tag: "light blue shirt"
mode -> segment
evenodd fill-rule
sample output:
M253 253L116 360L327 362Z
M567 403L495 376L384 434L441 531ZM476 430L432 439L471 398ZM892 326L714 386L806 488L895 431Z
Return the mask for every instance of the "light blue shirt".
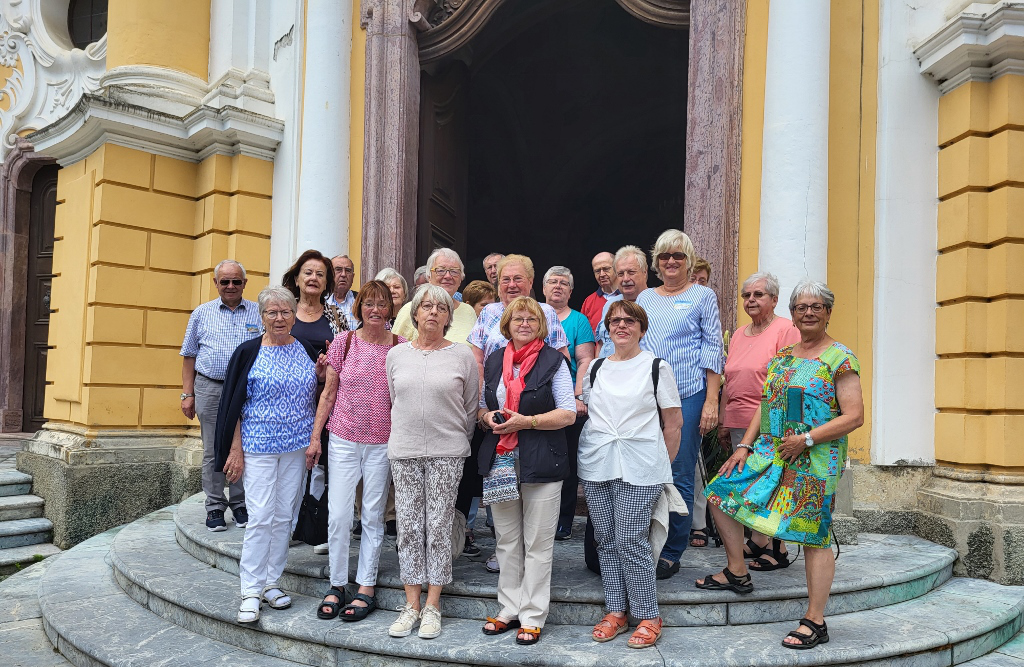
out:
M601 348L595 358L605 358L614 354L615 348L604 322L610 307L611 303L622 300L623 296L620 291L615 294L606 297L606 302L602 310L600 321L595 337Z
M262 323L256 302L243 299L233 311L218 298L199 306L190 316L180 353L184 357L196 358L195 371L209 378L223 381L230 356L240 344L262 334Z

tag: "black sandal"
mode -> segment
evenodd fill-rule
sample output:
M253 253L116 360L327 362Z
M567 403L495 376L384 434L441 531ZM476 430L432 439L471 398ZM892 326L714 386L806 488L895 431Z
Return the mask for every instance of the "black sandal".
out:
M693 529L690 531L689 542L689 546L693 548L703 548L708 546L709 542L709 536L705 529ZM702 542L695 544L695 541Z
M752 592L754 587L749 573L742 576L738 576L733 573L726 567L722 572L728 581L725 584L714 579L714 573L703 578L703 582L694 582L697 588L708 590L730 590L739 594L748 594Z
M772 538L771 549L764 548L758 557L748 564L749 568L755 571L764 572L787 568L791 563L788 552L781 552L782 540L776 538ZM775 559L775 564L766 559L769 557Z
M818 624L806 618L799 620L799 625L808 627L811 631L811 634L803 634L796 631L792 631L786 636L796 638L800 643L796 644L788 643L784 641L781 642L784 647L797 650L805 650L813 648L819 644L823 644L828 643L829 637L826 623Z
M341 611L341 620L353 622L362 620L371 614L369 613L377 608L377 599L375 595L368 595L365 593L357 593L351 597L353 601L358 600L366 603L366 607L360 607L359 605L350 603L344 606ZM347 613L349 609L355 610L351 614Z
M770 551L767 546L762 547L753 542L752 538L748 538L745 543L744 548L744 559L755 559Z
M323 600L317 611L317 618L324 620L330 620L337 617L344 602L345 598L345 592L335 587L331 587L325 595ZM338 597L339 602L332 602L325 599L330 596ZM330 609L329 613L324 611L325 607Z

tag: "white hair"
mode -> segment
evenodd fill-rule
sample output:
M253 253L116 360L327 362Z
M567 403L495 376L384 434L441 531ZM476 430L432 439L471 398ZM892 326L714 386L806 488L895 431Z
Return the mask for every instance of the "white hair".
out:
M804 296L810 295L821 300L827 309L831 311L833 308L835 300L835 295L824 282L808 279L804 279L799 282L794 289L791 296L789 306L791 313L794 311L797 300Z
M407 299L408 297L409 291L407 282L403 276L393 268L388 267L379 271L375 278L375 280L381 281L387 283L388 281L398 278L403 289L403 293Z
M417 268L414 273L414 282L418 281L421 277L426 278L428 273L428 269L426 265Z
M742 283L742 290L744 291L749 287L760 281L764 281L767 294L778 298L780 290L780 285L776 276L772 273L759 271L752 274Z
M294 314L297 309L297 300L290 290L281 286L269 286L261 290L257 298L258 307L261 318L270 304L273 303L283 304L288 306Z
M648 269L648 265L646 255L640 248L634 245L627 245L620 248L614 255L613 268L617 273L617 266L619 262L627 258L631 257L635 259L643 273L647 273Z
M553 276L558 276L567 278L569 282L570 290L574 290L574 280L570 270L564 266L557 265L548 269L543 278L543 283L547 283L548 279Z
M437 248L428 258L425 265L429 272L433 270L437 261L441 258L446 258L458 264L461 274L465 274L465 267L458 253L450 248Z
M443 331L443 335L447 334L452 324L455 308L455 304L448 292L438 285L434 285L429 282L418 287L411 301L410 308L410 316L414 326L418 328L417 312L423 300L428 298L432 300L436 303L442 303L448 307L448 319Z
M238 266L241 271L243 275L243 280L246 279L246 271L243 265L239 262L235 260L231 259L225 259L218 263L214 269L214 278L215 280L219 279L219 275L220 271L224 266L232 264Z

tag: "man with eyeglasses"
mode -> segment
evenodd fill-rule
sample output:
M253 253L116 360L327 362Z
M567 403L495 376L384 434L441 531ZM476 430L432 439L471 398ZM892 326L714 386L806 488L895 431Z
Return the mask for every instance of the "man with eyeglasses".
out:
M497 281L498 277L498 263L504 258L504 254L495 252L487 255L483 260L483 267L488 281L497 289L498 285Z
M596 332L601 322L602 314L606 305L614 297L622 294L617 287L617 281L614 266L614 256L609 252L600 252L592 260L593 271L598 284L597 291L589 295L582 304L581 311L591 324L592 329Z
M229 497L225 497L225 474L216 471L214 443L218 409L228 362L238 345L262 334L262 325L257 303L242 298L247 279L244 267L235 260L225 259L216 266L213 273L213 281L219 297L201 305L191 314L180 353L183 358L181 410L188 419L199 418L203 443L202 482L206 496L207 528L214 533L226 530L225 511L230 506L236 527L244 527L248 522L243 484L241 478L230 485Z
M359 322L353 315L352 308L358 292L351 289L354 282L354 262L346 255L338 255L331 260L334 271L335 283L335 291L326 298L327 305L334 305L345 318L348 330L352 331L359 327Z
M615 348L609 332L604 324L605 317L611 304L619 300L636 301L640 293L647 289L648 269L646 255L639 247L632 245L627 245L619 249L614 256L613 264L615 271L615 278L618 284L618 294L607 298L599 318L599 324L595 334L597 345L597 351L596 358L605 358L614 354Z

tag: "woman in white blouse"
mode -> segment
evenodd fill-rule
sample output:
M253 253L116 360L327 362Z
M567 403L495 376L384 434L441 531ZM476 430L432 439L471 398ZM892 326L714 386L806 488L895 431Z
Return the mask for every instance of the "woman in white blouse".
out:
M662 625L657 601L655 568L649 536L652 513L665 485L673 482L671 463L678 451L682 417L680 399L670 364L639 348L648 327L647 313L635 302L621 301L611 304L604 321L615 346L615 352L584 377L583 393L590 417L582 433L579 446L579 477L585 492L596 539L608 614L593 629L592 638L599 642L609 641L628 629L627 609L640 623L627 643L631 648L652 647L660 635Z

